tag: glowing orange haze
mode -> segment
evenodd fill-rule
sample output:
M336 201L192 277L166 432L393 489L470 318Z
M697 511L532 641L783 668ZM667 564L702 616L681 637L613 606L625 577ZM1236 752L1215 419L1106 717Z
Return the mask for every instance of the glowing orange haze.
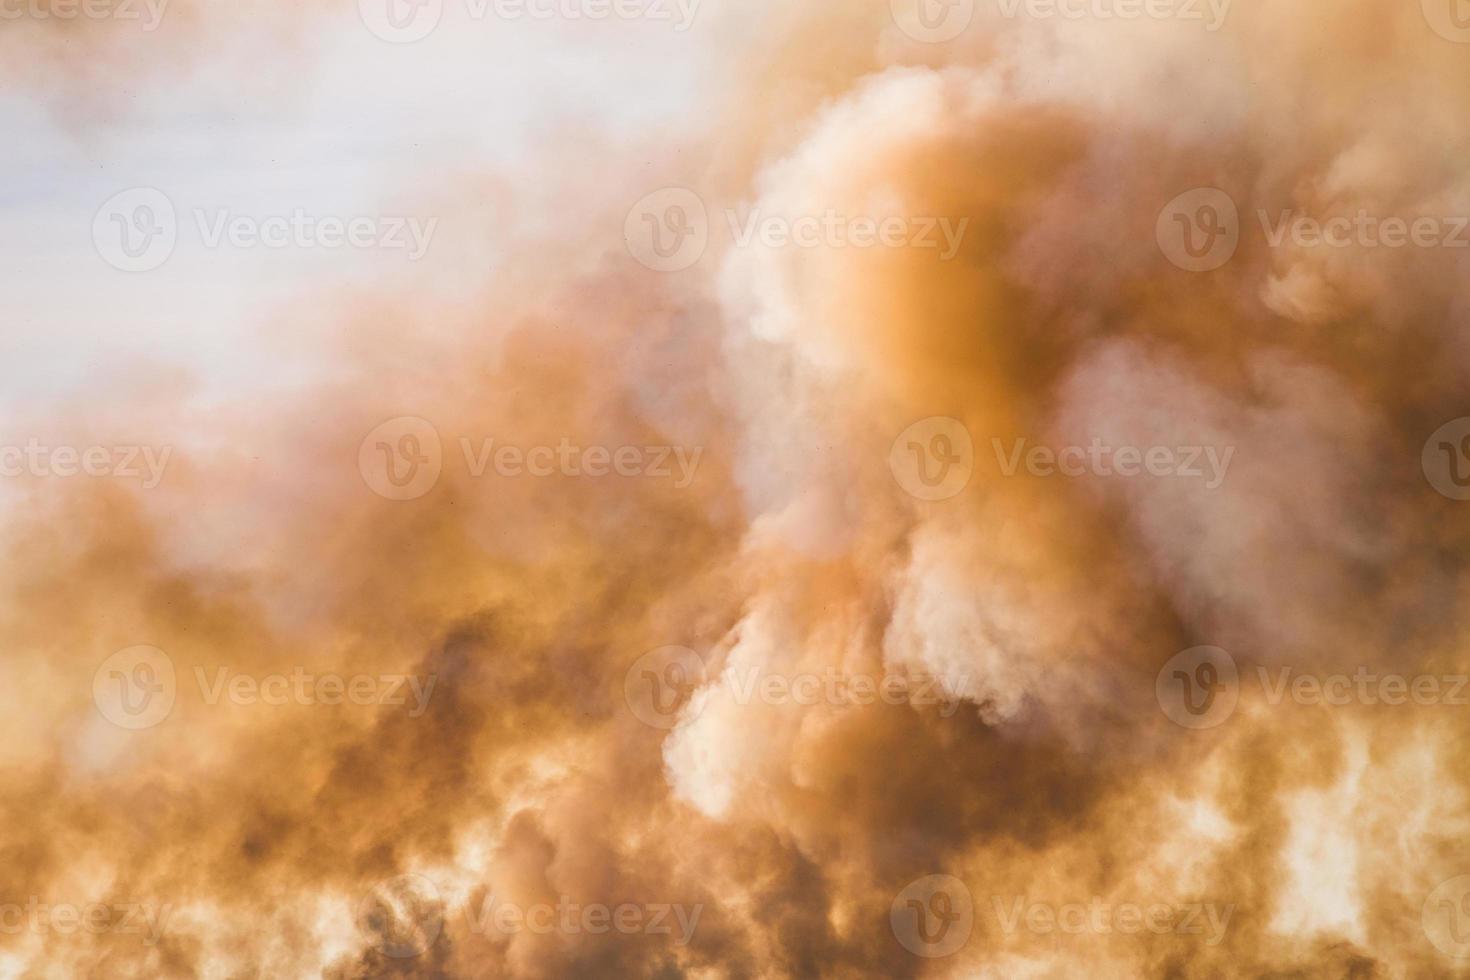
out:
M335 317L321 348L332 372L288 401L250 399L201 418L173 387L27 424L54 441L175 447L160 484L16 476L3 575L8 692L0 719L0 975L22 977L1418 977L1459 975L1470 949L1464 833L1470 728L1458 618L1470 511L1435 475L1435 431L1468 411L1467 249L1279 237L1282 215L1416 220L1470 214L1470 56L1412 2L1235 3L1218 31L1190 18L1055 17L983 3L955 39L915 40L882 3L705 10L731 29L707 102L680 133L634 160L595 160L567 133L521 198L486 180L444 190L445 207L562 208L585 219L526 234L463 303L422 298L410 284L311 298ZM87 46L27 67L27 84L123 56L95 29ZM1217 264L1198 245L1226 199L1238 211L1232 252ZM174 36L196 56L221 30L208 10L184 8ZM1225 195L1178 211L1190 246L1171 244L1171 202L1204 187ZM87 928L35 904L107 909ZM145 688L170 699L166 715L137 722Z

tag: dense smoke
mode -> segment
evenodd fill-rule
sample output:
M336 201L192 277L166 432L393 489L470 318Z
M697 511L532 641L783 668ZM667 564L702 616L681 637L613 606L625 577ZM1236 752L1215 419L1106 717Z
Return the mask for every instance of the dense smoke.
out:
M1458 620L1470 523L1456 456L1470 370L1464 331L1470 204L1470 51L1416 3L1026 3L944 7L967 21L952 37L894 4L736 5L702 11L724 34L698 113L638 158L598 160L561 132L521 194L483 176L443 190L445 207L500 207L506 260L453 300L396 281L311 299L331 325L299 343L332 369L286 396L205 399L188 381L92 394L56 417L11 420L8 438L173 448L160 481L11 479L1 605L10 678L0 723L0 975L20 977L1407 977L1459 975L1470 952L1464 756L1470 745ZM49 33L26 86L133 57L94 24L75 50ZM198 9L172 29L184 49L222 36ZM310 71L310 55L282 30L280 60ZM1339 230L1342 245L1301 233L1297 217Z

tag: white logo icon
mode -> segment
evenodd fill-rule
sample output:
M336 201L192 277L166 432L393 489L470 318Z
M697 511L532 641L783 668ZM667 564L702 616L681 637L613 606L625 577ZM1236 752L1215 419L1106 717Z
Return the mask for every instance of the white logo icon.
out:
M916 498L927 501L941 501L954 497L963 491L970 481L974 467L974 450L972 438L967 428L956 419L945 417L932 417L910 425L892 444L889 455L889 465L895 479L901 488Z
M399 417L383 423L369 433L359 447L359 468L365 482L374 492L389 500L406 501L422 497L436 485L442 470L442 444L436 428L427 420L416 417Z
M443 0L358 0L359 14L369 31L382 40L396 44L414 43L425 38L437 28L443 15Z
M1435 33L1448 40L1457 43L1470 43L1470 0L1421 0L1422 9L1426 20Z
M1182 727L1198 730L1213 728L1224 723L1234 712L1238 702L1240 689L1237 666L1229 653L1219 647L1201 646L1183 651L1169 660L1156 677L1156 697L1161 708L1169 719Z
M943 43L959 37L972 23L976 8L975 0L889 0L894 21L903 32L914 40L929 43Z
M93 699L100 713L109 721L125 729L139 730L153 727L165 720L174 706L177 690L174 665L165 652L154 646L140 645L121 650L108 657L95 671L93 681Z
M1215 188L1198 188L1180 195L1168 203L1161 212L1156 222L1156 240L1165 257L1178 268L1193 272L1205 272L1220 268L1232 259L1239 245L1240 225L1237 206L1229 195Z
M177 218L172 202L159 190L152 188L133 188L116 194L101 206L94 219L92 231L94 244L100 256L113 267L126 272L146 272L162 266L172 254L177 243Z
M923 958L940 958L952 955L968 943L974 924L973 898L967 886L959 879L952 876L935 874L916 880L902 890L891 905L890 924L896 938L910 952Z
M656 271L667 272L681 271L695 265L705 253L709 239L709 222L706 208L701 198L691 190L673 187L660 190L644 197L633 206L625 220L625 237L629 253L643 265Z

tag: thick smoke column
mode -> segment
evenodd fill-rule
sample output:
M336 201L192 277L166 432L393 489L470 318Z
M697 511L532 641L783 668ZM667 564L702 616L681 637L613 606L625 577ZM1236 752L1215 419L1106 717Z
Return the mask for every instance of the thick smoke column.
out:
M186 383L15 421L10 434L65 432L74 444L173 446L166 477L145 492L129 482L8 478L2 616L11 678L0 717L0 975L20 977L1420 977L1470 973L1470 854L1463 848L1470 663L1457 632L1470 521L1470 347L1465 344L1470 52L1453 15L1433 3L960 2L942 8L898 1L804 9L757 3L702 11L722 38L696 107L667 143L598 161L560 129L532 166L441 189L446 209L494 207L503 247L495 267L449 299L405 277L311 300L332 322L308 342L330 370L286 396L202 399ZM31 83L135 57L98 25L27 67ZM202 6L172 27L181 50L224 36ZM275 32L282 63L311 65L296 26ZM168 84L155 62L139 85Z

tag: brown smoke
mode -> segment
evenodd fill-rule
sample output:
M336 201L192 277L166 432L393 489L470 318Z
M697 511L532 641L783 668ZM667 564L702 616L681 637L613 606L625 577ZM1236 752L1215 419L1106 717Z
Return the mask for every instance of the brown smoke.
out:
M1192 21L1006 18L984 2L962 37L932 44L905 37L883 5L705 11L730 33L699 114L664 147L604 163L562 133L523 195L509 173L446 190L443 208L486 209L519 237L468 302L391 284L338 300L333 324L281 353L331 362L327 381L219 405L185 382L7 426L73 443L173 445L167 480L146 492L104 481L15 480L0 603L10 665L1 741L0 903L134 904L169 913L156 943L128 930L0 929L0 975L22 977L1431 977L1465 973L1432 925L1438 886L1470 871L1463 841L1470 721L1454 704L1271 703L1277 672L1451 677L1469 670L1456 620L1470 510L1426 484L1420 455L1431 432L1466 412L1465 259L1455 248L1270 245L1256 212L1419 217L1470 214L1470 61L1410 3L1241 3L1217 32ZM736 245L725 215L901 215L968 219L952 260L929 249ZM698 447L693 477L472 476L460 438L517 446ZM1226 478L1004 475L1000 457L1020 439L1031 445L1233 449ZM247 703L203 694L219 669L254 678L295 672L435 679L425 706ZM709 211L709 253L676 273L647 269L624 245L627 209L665 185L693 188ZM974 476L948 500L920 501L896 480L889 449L909 425L942 416L974 436ZM93 676L112 653L144 643L168 655L178 698L165 721L128 731L99 712ZM1155 227L1172 198L1208 186L1239 206L1239 250L1219 268L1193 273L1169 261ZM442 440L442 475L414 500L385 500L359 462L367 433L402 416L429 420ZM1175 723L1155 684L1176 653L1222 647L1237 664L1239 704L1224 723L1196 730ZM936 678L961 704L740 698L726 676ZM685 942L671 910L670 931L486 928L484 911L559 904L700 909ZM959 879L974 913L970 939L944 957L918 955L900 920L906 887L932 874ZM663 728L635 703L640 656L670 645L694 650L704 669ZM1123 930L1116 917L1126 907L1169 907L1170 928ZM1027 925L1035 906L1088 909L1081 929ZM76 79L38 58L38 78Z

